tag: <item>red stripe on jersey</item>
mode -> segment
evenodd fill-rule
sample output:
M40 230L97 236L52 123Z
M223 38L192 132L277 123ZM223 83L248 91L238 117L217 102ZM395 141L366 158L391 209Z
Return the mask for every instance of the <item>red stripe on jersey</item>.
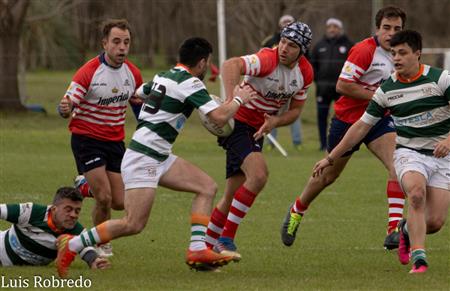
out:
M80 93L84 96L86 92L86 91L81 90L79 87L76 87L75 90Z
M125 136L124 126L122 125L113 126L109 125L102 125L89 122L77 118L71 120L69 127L70 131L75 134L84 135L96 139L106 141L122 141Z
M117 119L112 120L110 119L104 119L96 117L91 114L76 113L75 117L76 119L76 116L83 116L92 119L102 122L111 124L112 126L116 126L116 124L125 120L125 117Z
M78 107L80 111L83 112L83 111L91 113L96 114L107 116L115 117L120 116L124 116L126 114L126 110L124 110L121 112L117 113L113 113L101 111L94 111L84 107ZM81 114L83 113L79 113Z

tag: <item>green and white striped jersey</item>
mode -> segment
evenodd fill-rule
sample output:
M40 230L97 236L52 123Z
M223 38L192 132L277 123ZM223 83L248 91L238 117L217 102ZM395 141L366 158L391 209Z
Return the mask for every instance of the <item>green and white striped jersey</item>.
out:
M421 65L422 74L416 79L409 83L399 80L395 72L378 88L373 97L361 120L369 124L373 125L382 118L388 109L393 119L397 134L397 148L402 147L413 149L422 153L432 155L435 144L449 136L450 126L450 76L448 71L428 66L429 65Z
M209 95L204 84L199 78L195 77L182 65L178 65L168 71L158 74L154 77L152 82L144 84L137 90L136 94L140 97L145 99L145 103L142 108L139 117L139 123L130 143L129 148L133 150L149 156L159 161L163 161L169 156L174 142L184 126L185 122L195 108L206 114L215 109L219 106Z
M40 205L29 202L18 204L0 204L0 219L6 220L14 224L8 230L0 232L1 241L0 242L0 261L4 265L12 264L13 265L46 265L53 261L57 256L56 239L62 232L58 232L51 219L51 205ZM76 235L80 234L83 230L82 225L78 221L74 228L63 231L64 233Z

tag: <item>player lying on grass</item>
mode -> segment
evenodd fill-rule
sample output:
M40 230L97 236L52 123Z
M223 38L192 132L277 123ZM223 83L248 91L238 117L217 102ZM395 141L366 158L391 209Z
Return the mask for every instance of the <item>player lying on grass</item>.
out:
M78 221L79 215L81 210L83 197L76 189L69 187L63 187L58 189L54 197L53 204L49 205L42 205L29 202L18 204L0 204L0 218L8 221L12 223L11 227L7 230L0 232L0 266L26 265L46 265L52 262L57 256L56 239L62 234L67 234L78 235L83 231L83 227ZM110 266L109 260L99 257L97 253L93 247L87 247L79 250L80 257L93 269L104 269Z
M209 66L212 50L211 44L203 38L190 38L183 42L179 50L179 63L169 71L157 74L151 82L138 89L137 95L145 98L145 104L142 108L139 118L140 122L124 157L121 168L125 187L125 216L120 219L109 220L76 237L66 235L59 239L57 266L59 275L63 277L67 275L68 269L77 252L82 248L100 243L104 243L116 238L137 234L142 231L148 220L158 185L177 191L195 193L191 210L191 238L185 262L192 268L205 269L221 266L232 260L231 256L218 254L206 247L205 236L213 201L217 190L217 185L214 180L198 167L172 153L172 146L184 126L187 119L196 108L221 127L237 112L241 105L256 97L249 85L243 88L235 87L234 98L228 102L219 106L209 95L202 81Z
M413 265L410 273L422 273L426 271L428 266L425 250L425 235L439 231L447 219L450 197L450 77L449 72L420 63L422 44L422 37L417 31L405 30L394 35L390 42L396 72L389 77L375 93L366 111L359 121L352 126L337 147L324 159L315 164L313 176L318 176L338 158L362 139L365 135L385 114L389 110L393 118L397 134L394 156L394 165L398 179L408 198L408 217L400 222L400 243L398 253L400 262L407 265L412 257Z

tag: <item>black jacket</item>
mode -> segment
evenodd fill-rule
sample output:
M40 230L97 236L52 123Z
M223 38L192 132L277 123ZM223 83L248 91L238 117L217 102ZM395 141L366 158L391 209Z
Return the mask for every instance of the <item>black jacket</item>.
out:
M345 34L337 38L331 39L324 37L316 44L311 53L310 60L314 70L314 79L318 88L318 90L323 91L335 90L335 86L341 71L342 67L346 60L349 51L353 44Z

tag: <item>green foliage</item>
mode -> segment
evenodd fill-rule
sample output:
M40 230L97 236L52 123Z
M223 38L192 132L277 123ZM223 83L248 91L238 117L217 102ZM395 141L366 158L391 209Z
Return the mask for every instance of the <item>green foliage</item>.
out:
M184 263L184 257L189 238L189 213L192 195L159 188L155 204L147 227L140 235L114 240L113 266L110 270L90 272L81 260L77 259L70 271L71 278L85 277L92 280L91 290L357 290L448 290L450 251L448 240L450 233L448 222L440 233L427 237L427 246L430 269L426 275L408 275L409 268L399 264L395 253L382 250L387 214L385 192L386 172L379 162L366 150L357 153L337 182L322 193L303 220L296 243L289 249L281 244L279 230L288 206L306 183L314 163L324 155L317 150L318 145L312 98L305 108L306 118L303 129L305 140L304 149L298 153L290 147L288 127L279 131L280 141L289 152L289 158L284 158L277 152L266 153L270 174L269 182L242 223L237 235L236 242L243 257L242 262L224 267L220 273L202 273L190 271ZM0 203L29 201L48 203L59 186L71 184L76 172L70 146L70 135L67 129L67 120L57 117L54 107L68 84L71 73L40 73L27 76L30 91L52 109L47 116L36 114L9 114L0 116ZM224 188L224 151L216 145L216 140L199 123L197 115L193 114L176 144L173 152L205 169L219 184L219 198ZM50 277L57 274L52 264L45 267L26 267L0 268L0 273L7 278L31 278L35 275ZM89 199L84 202L81 221L87 227L91 226L90 213L94 201ZM127 140L131 137L136 123L130 116L127 121ZM154 72L144 71L144 79L148 80ZM0 229L6 229L8 223L0 221ZM122 212L114 212L113 217L121 217ZM213 92L217 94L218 88L216 83ZM48 83L41 84L47 78Z

